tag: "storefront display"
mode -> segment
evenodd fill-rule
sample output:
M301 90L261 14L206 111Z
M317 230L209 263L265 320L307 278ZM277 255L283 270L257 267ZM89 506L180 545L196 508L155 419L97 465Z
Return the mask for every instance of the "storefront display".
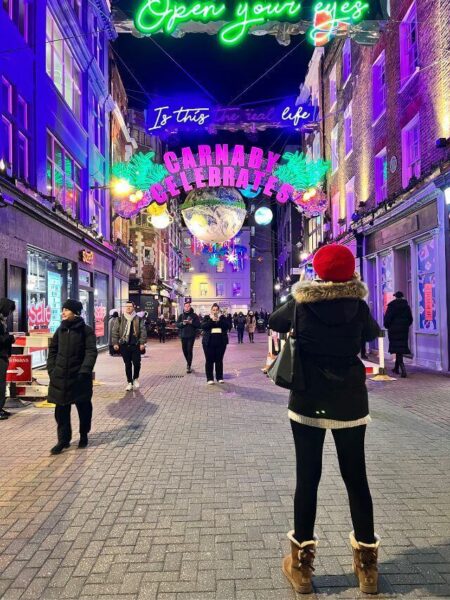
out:
M108 278L106 275L95 273L94 276L94 327L98 345L103 345L107 343L105 325L108 307Z

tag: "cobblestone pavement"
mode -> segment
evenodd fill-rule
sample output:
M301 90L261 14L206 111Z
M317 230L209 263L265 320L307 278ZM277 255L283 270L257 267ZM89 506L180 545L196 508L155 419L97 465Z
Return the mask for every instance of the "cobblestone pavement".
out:
M103 354L97 362L93 430L87 451L76 449L77 435L70 450L55 458L48 453L56 438L52 410L27 407L0 425L2 456L0 467L0 599L5 600L99 599L110 600L294 600L295 595L280 571L281 558L288 548L286 533L292 524L292 501L294 486L294 452L286 410L287 392L272 385L259 369L265 361L266 337L261 334L254 345L237 345L234 337L226 356L226 384L205 386L202 350L197 343L193 375L186 375L177 339L163 346L153 342L144 363L140 392L124 393L123 361ZM450 598L450 377L414 372L409 379L370 385L373 422L369 427L367 448L369 476L376 509L377 532L381 535L381 598ZM314 593L305 598L360 598L351 569L348 533L351 528L344 487L339 475L331 436L327 436L325 464L320 490L317 532L320 538Z

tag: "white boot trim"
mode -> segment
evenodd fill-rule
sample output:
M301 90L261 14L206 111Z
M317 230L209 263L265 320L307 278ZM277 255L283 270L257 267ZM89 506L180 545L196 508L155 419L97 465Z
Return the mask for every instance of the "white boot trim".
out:
M295 539L294 534L294 530L292 530L288 532L287 536L290 541L294 543L297 547L302 548L303 548L308 545L312 544L317 545L319 541L318 537L314 534L314 539L300 543Z
M375 536L376 542L372 544L368 544L360 542L357 541L354 535L354 531L353 530L350 534L350 540L352 547L356 549L365 548L372 548L376 549L379 547L381 540L380 536L378 536L375 532Z

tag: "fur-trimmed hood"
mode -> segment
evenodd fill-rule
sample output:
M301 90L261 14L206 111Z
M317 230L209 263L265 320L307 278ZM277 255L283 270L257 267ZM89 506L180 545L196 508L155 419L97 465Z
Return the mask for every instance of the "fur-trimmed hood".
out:
M292 288L291 292L293 297L297 303L316 303L326 301L345 299L357 299L362 300L366 298L368 294L367 287L359 278L355 277L351 280L343 283L325 282L320 280L306 281L302 281L295 284Z

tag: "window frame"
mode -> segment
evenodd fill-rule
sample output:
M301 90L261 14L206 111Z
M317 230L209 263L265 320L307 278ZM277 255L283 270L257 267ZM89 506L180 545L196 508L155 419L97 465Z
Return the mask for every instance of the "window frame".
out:
M83 188L82 184L83 170L79 164L54 135L51 131L47 130L47 148L46 153L47 163L47 188L51 193L61 204L66 212L70 207L73 218L80 218L80 214L83 195ZM76 192L72 202L75 202L75 215L72 206L68 206L68 200L66 196L67 192L67 181L71 182L73 188ZM62 178L62 184L60 188L63 192L62 200L56 196L56 172L58 172ZM56 163L55 158L55 144L57 144L61 150L61 166ZM72 164L72 173L70 176L66 172L68 161ZM48 172L49 162L51 167L51 179L50 181ZM79 177L79 183L75 176L76 170L74 169L78 169ZM51 148L51 156L48 155L49 143Z
M347 38L344 43L342 54L342 70L343 86L344 88L350 79L352 74L352 70L351 39Z
M399 35L400 67L400 84L402 89L410 79L417 71L419 67L419 53L418 32L417 5L415 0L413 1L399 25L400 30ZM412 61L411 58L412 53L416 55ZM410 41L413 36L415 38L413 42ZM411 35L414 30L414 36Z
M385 114L387 106L387 94L386 71L386 54L384 49L374 62L372 66L372 123L375 124ZM379 109L376 111L376 100L381 97L383 100ZM379 85L375 85L376 81Z
M351 224L352 220L352 216L356 210L356 206L355 183L355 176L354 176L348 180L345 185L345 199L346 219L347 227ZM349 208L349 197L351 191L352 203Z
M375 201L377 205L384 201L387 197L387 180L388 182L387 173L388 169L387 158L387 150L386 145L382 150L375 155L374 160L374 171L375 193ZM382 184L379 186L381 178ZM381 162L381 170L379 167ZM384 176L386 172L386 178ZM381 193L378 192L381 190Z
M403 188L406 188L413 176L419 179L421 171L421 162L420 147L421 143L420 128L420 115L418 111L415 116L401 129L402 155L402 182ZM411 131L417 131L417 141L411 144ZM415 154L416 156L414 160L410 160L412 157L411 150L417 142L417 149Z
M353 150L353 130L352 107L352 101L350 101L346 108L344 112L344 135L345 157L348 158L352 154ZM351 144L348 148L349 139Z
M331 144L330 142L331 150L331 169L333 175L338 171L339 167L339 133L338 128L340 124L336 123L331 132Z

